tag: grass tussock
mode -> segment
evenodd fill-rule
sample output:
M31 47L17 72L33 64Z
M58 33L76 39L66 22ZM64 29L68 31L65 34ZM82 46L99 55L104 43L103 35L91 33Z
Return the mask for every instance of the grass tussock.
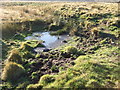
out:
M24 76L25 72L25 71L24 67L19 64L13 62L9 62L9 64L8 62L4 68L4 70L1 77L3 81L4 80L7 81L13 84L20 78Z
M22 59L18 49L13 49L13 51L12 49L8 58L7 57L7 62L14 62L20 64L22 64Z

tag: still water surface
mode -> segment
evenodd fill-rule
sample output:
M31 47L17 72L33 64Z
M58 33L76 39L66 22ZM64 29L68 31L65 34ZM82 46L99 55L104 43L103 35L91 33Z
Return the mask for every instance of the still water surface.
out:
M55 48L64 44L66 44L61 41L66 40L68 40L70 37L67 35L59 35L61 36L50 35L50 33L48 32L36 32L34 33L30 36L28 36L24 39L27 40L36 40L41 41L41 40L45 42L43 43L45 46L45 48L50 48ZM34 50L37 51L39 51L43 49L44 49L44 48L38 47Z

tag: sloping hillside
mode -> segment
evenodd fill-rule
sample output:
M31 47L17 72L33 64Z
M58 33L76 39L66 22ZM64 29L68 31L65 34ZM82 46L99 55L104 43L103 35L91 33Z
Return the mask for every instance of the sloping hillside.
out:
M30 89L37 88L41 89L52 88L66 88L70 89L83 88L120 88L120 80L119 76L120 70L119 72L120 65L119 61L120 55L119 38L120 40L120 28L119 24L120 22L118 18L120 15L118 12L118 3L104 3L98 2L100 3L86 2L7 2L2 3L3 7L1 8L2 12L2 16L1 16L3 24L2 31L3 37L1 41L2 47L3 61L1 61L3 68L2 76L1 77L3 84L1 84L3 89L11 89L9 88L15 89L22 88ZM34 35L37 39L28 40L24 39L28 36L31 36L37 32L48 32L54 36L58 35L58 40L60 40L63 34L70 38L61 41L62 45L56 48L45 48L48 47L44 45L45 41L38 39L43 36L39 34L35 34ZM35 52L35 48L39 48L44 48L44 50L40 52Z

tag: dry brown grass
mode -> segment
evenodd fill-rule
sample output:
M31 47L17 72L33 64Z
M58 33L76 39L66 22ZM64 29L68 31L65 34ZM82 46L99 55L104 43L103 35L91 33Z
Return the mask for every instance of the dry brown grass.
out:
M21 6L19 5L8 6L4 6L1 8L3 15L1 17L4 23L4 21L24 21L31 20L40 19L45 20L49 18L53 18L54 11L59 10L60 10L62 6L66 6L70 9L67 11L65 11L60 14L66 15L64 14L67 14L68 15L73 13L75 13L70 11L72 10L79 7L80 8L86 8L89 10L80 10L80 12L87 12L88 14L91 13L107 13L107 12L115 14L116 12L117 14L118 8L118 4L116 3L98 3L82 2L50 2L46 2L46 5L39 5L44 2L37 2L40 3L36 5L34 1L32 5L30 4Z
M105 16L105 18L108 16L117 15L118 13L118 4L116 3L102 3L82 2L41 2L35 3L37 2L27 3L27 1L24 5L20 5L16 3L11 2L8 6L7 3L0 9L1 12L2 10L2 15L0 16L2 20L3 23L14 22L14 23L18 22L23 23L27 21L27 22L31 21L33 22L38 21L39 23L39 20L44 22L48 24L48 23L54 25L52 24L59 25L60 17L69 19L69 17L73 17L77 15L81 15L78 17L82 18L81 17L90 19L92 17L93 19L97 17L99 17L99 22L101 18L102 21ZM22 31L24 29L28 30L30 25L27 25L26 28L23 24L23 27L18 26L14 25L3 25L3 30L2 28L3 33L3 37L6 36L8 36L8 31L9 32L11 33L12 32L16 33L16 31ZM87 20L85 21L80 23L79 25L83 25L81 26L85 28L83 29L87 29L90 30L91 28L95 23L88 22ZM108 19L110 19L114 21L119 18L115 17L116 18L111 17L113 18L107 18ZM35 25L33 25L32 29L34 28L35 30ZM98 23L100 24L106 26L106 24L104 24ZM78 30L74 29L75 32L78 32L76 31ZM42 26L44 25L39 24ZM9 35L13 35L11 34L9 34ZM107 20L109 21L111 20ZM36 25L38 25L37 23ZM41 28L40 26L39 28ZM13 4L15 5L12 5Z

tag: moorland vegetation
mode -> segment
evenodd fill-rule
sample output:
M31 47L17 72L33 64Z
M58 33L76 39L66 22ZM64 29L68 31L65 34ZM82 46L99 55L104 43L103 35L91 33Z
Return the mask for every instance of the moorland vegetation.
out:
M2 60L1 62L3 67L2 69L3 71L1 77L3 83L1 85L3 89L13 89L24 88L28 89L37 88L41 89L48 88L67 88L72 90L78 88L120 88L120 76L119 78L120 69L119 71L120 65L119 59L120 57L120 49L119 45L120 33L119 28L120 30L120 23L119 19L120 14L118 12L118 3L104 3L98 2L100 3L86 2L4 2L0 4L3 5L1 9L2 13L2 37L1 41L2 45ZM63 34L71 36L71 38L67 40L65 45L56 48L46 52L37 53L33 51L35 47L44 47L43 41L31 40L25 40L24 38L30 35L34 32L43 32L49 30L51 35L63 35Z

